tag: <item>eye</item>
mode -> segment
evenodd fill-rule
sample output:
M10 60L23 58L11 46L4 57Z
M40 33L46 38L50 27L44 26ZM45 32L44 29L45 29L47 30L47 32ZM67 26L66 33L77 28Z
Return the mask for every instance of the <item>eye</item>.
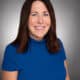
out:
M34 13L31 13L31 16L36 16L38 14Z
M49 14L48 13L44 13L44 16L49 16Z

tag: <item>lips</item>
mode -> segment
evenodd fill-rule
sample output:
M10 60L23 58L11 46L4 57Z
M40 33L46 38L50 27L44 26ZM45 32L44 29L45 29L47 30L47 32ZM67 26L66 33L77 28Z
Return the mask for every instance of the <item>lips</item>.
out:
M46 27L42 26L35 26L35 29L38 30L42 30Z

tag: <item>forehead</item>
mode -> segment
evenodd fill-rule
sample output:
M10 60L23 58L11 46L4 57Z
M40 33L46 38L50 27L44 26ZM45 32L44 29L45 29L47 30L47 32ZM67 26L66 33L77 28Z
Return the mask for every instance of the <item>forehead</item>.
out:
M45 4L41 1L35 1L32 3L31 10L32 11L48 11L48 10Z

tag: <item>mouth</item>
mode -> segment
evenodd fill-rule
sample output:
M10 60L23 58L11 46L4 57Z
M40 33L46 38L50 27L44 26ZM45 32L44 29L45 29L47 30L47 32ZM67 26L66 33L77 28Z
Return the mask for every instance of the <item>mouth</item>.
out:
M38 30L44 30L45 26L35 26L35 29Z

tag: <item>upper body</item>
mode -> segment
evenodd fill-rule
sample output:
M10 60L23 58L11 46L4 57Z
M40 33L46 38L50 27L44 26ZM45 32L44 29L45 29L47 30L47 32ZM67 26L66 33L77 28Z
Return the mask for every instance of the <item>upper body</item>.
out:
M5 50L4 57L2 65L2 80L60 80L70 80L69 77L66 58L65 52L62 41L61 40L57 38L56 31L56 23L54 10L50 2L50 0L25 0L24 4L22 8L20 19L19 31L17 37L12 43L7 46Z
M18 74L17 79L18 80L60 80L58 79L63 80L65 80L66 76L66 71L65 67L64 62L66 59L66 57L63 45L61 41L60 40L59 38L58 40L60 44L60 49L57 53L51 54L47 51L46 45L45 42L46 42L45 39L40 41L38 41L32 38L30 38L30 42L29 46L28 51L22 54L20 54L16 52L17 46L15 47L10 44L7 46L5 51L3 64L2 66L2 70L9 71L18 71L19 76Z

